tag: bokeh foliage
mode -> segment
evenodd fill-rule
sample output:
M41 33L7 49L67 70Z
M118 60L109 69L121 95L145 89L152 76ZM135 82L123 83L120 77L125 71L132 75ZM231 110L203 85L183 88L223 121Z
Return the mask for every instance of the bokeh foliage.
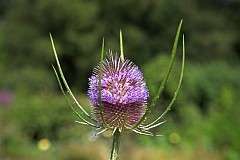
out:
M89 76L93 67L99 61L102 37L105 37L106 47L119 53L119 28L123 32L125 56L135 62L144 73L148 86L153 96L166 68L176 29L180 19L184 19L183 28L186 42L186 67L183 84L177 100L173 108L167 117L168 122L155 131L167 135L162 138L141 137L129 136L136 143L146 147L150 146L152 151L156 152L160 146L161 150L172 148L173 152L191 150L192 155L181 155L186 159L190 159L199 153L202 149L211 154L217 155L215 159L226 159L232 160L239 159L240 141L239 133L240 113L238 97L240 96L240 66L239 62L240 52L240 23L239 19L240 11L240 0L215 0L211 1L203 0L184 0L180 1L168 0L141 0L137 1L129 0L115 1L73 0L69 1L59 0L0 0L0 142L0 159L6 159L10 157L14 159L30 159L34 157L38 159L85 159L107 158L99 152L97 157L92 157L88 147L84 148L82 144L92 147L87 141L87 135L91 131L84 127L80 127L72 123L75 119L60 93L51 66L54 60L49 37L49 31L53 35L63 70L70 85L78 95L78 99L86 106L90 105L85 95ZM179 55L164 94L158 103L153 115L164 109L174 92L179 74L180 59ZM35 146L41 138L49 138L54 144L50 151L43 153ZM77 147L82 147L82 154L77 154ZM173 157L165 155L165 158L174 159ZM28 150L32 151L28 157ZM139 157L132 155L132 159ZM159 159L153 155L152 159ZM181 48L177 53L181 53ZM107 140L103 138L103 143Z

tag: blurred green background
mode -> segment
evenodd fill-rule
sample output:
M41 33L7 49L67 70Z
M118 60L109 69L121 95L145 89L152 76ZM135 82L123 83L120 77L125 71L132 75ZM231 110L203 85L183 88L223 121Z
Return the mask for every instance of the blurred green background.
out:
M0 141L0 160L7 160L101 160L108 159L110 153L111 139L108 133L98 137L90 138L96 131L88 127L78 125L74 122L77 118L71 111L59 89L51 64L55 62L49 36L49 31L53 35L65 76L78 100L90 112L90 107L86 93L88 86L88 78L91 74L92 68L98 63L100 55L102 38L105 37L106 48L119 52L119 30L123 30L125 56L138 65L143 72L152 97L156 92L158 86L162 79L168 63L175 34L180 20L184 19L182 31L185 35L186 51L186 67L183 83L177 101L166 117L167 123L153 130L154 133L162 134L162 137L155 137L139 136L132 133L124 133L121 144L120 159L133 160L156 160L160 159L177 160L240 160L240 104L239 100L240 94L240 0L182 0L178 1L170 0L127 0L117 1L107 0L103 1L85 0L0 0ZM163 94L150 117L149 121L163 112L170 100L176 88L181 64L181 40L174 68Z

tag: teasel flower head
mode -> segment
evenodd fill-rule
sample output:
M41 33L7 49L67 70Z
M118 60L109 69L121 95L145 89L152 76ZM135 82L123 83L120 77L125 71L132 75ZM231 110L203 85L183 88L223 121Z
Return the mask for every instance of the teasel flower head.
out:
M89 101L91 102L92 106L93 113L100 127L104 127L104 123L100 114L99 106L101 102L102 108L102 113L107 125L111 128L118 128L121 130L124 128L130 128L134 127L141 118L146 111L147 101L149 97L149 93L141 71L139 69L133 62L127 59L123 59L116 53L109 51L106 58L102 61L102 74L100 87L101 89L101 101L99 101L98 96L100 64L93 69L93 75L89 79L89 87L88 91Z
M172 49L170 61L163 79L157 91L157 93L147 105L147 101L149 97L149 93L141 71L139 69L132 61L124 58L123 49L122 34L120 30L120 56L116 53L108 52L107 57L103 60L104 50L104 39L103 41L100 62L93 70L93 74L89 79L89 85L88 94L90 103L91 103L93 116L84 109L76 99L69 86L64 76L57 54L51 34L50 37L57 65L57 69L53 66L54 71L57 78L58 83L63 94L72 111L76 114L79 120L74 121L80 124L97 128L98 132L94 136L98 135L108 130L112 130L113 137L113 141L110 160L117 160L121 136L121 131L132 131L139 134L154 136L149 130L159 126L165 122L161 120L171 108L178 94L183 77L185 58L185 51L184 36L183 34L182 55L182 61L181 72L177 87L171 101L164 111L153 121L147 124L142 124L155 106L155 103L161 95L166 84L173 66L174 59L176 54L180 32L183 20L181 20L179 24ZM79 113L75 107L78 107ZM68 100L70 96L71 100Z

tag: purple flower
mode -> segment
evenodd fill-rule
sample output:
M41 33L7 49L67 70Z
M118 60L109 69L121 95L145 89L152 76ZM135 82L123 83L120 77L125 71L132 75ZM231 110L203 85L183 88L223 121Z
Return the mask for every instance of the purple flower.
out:
M146 102L149 97L149 93L141 72L135 64L129 60L122 60L118 54L114 54L110 52L107 57L107 58L103 60L102 68L101 87L101 94L102 112L105 120L109 127L114 128L130 128L137 124L137 123L142 117L146 110ZM99 107L98 96L98 84L99 78L100 64L93 69L93 75L89 79L89 86L88 93L89 99L92 105L93 113L97 121L100 126L104 126L100 113Z

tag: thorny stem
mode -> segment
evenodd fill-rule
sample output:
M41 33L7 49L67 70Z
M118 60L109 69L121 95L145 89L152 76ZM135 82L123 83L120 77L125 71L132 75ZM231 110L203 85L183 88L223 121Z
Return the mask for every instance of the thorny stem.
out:
M120 131L118 130L120 129L116 129L116 130L113 135L113 140L111 154L110 160L117 160L118 158L118 153L120 145L121 135Z

